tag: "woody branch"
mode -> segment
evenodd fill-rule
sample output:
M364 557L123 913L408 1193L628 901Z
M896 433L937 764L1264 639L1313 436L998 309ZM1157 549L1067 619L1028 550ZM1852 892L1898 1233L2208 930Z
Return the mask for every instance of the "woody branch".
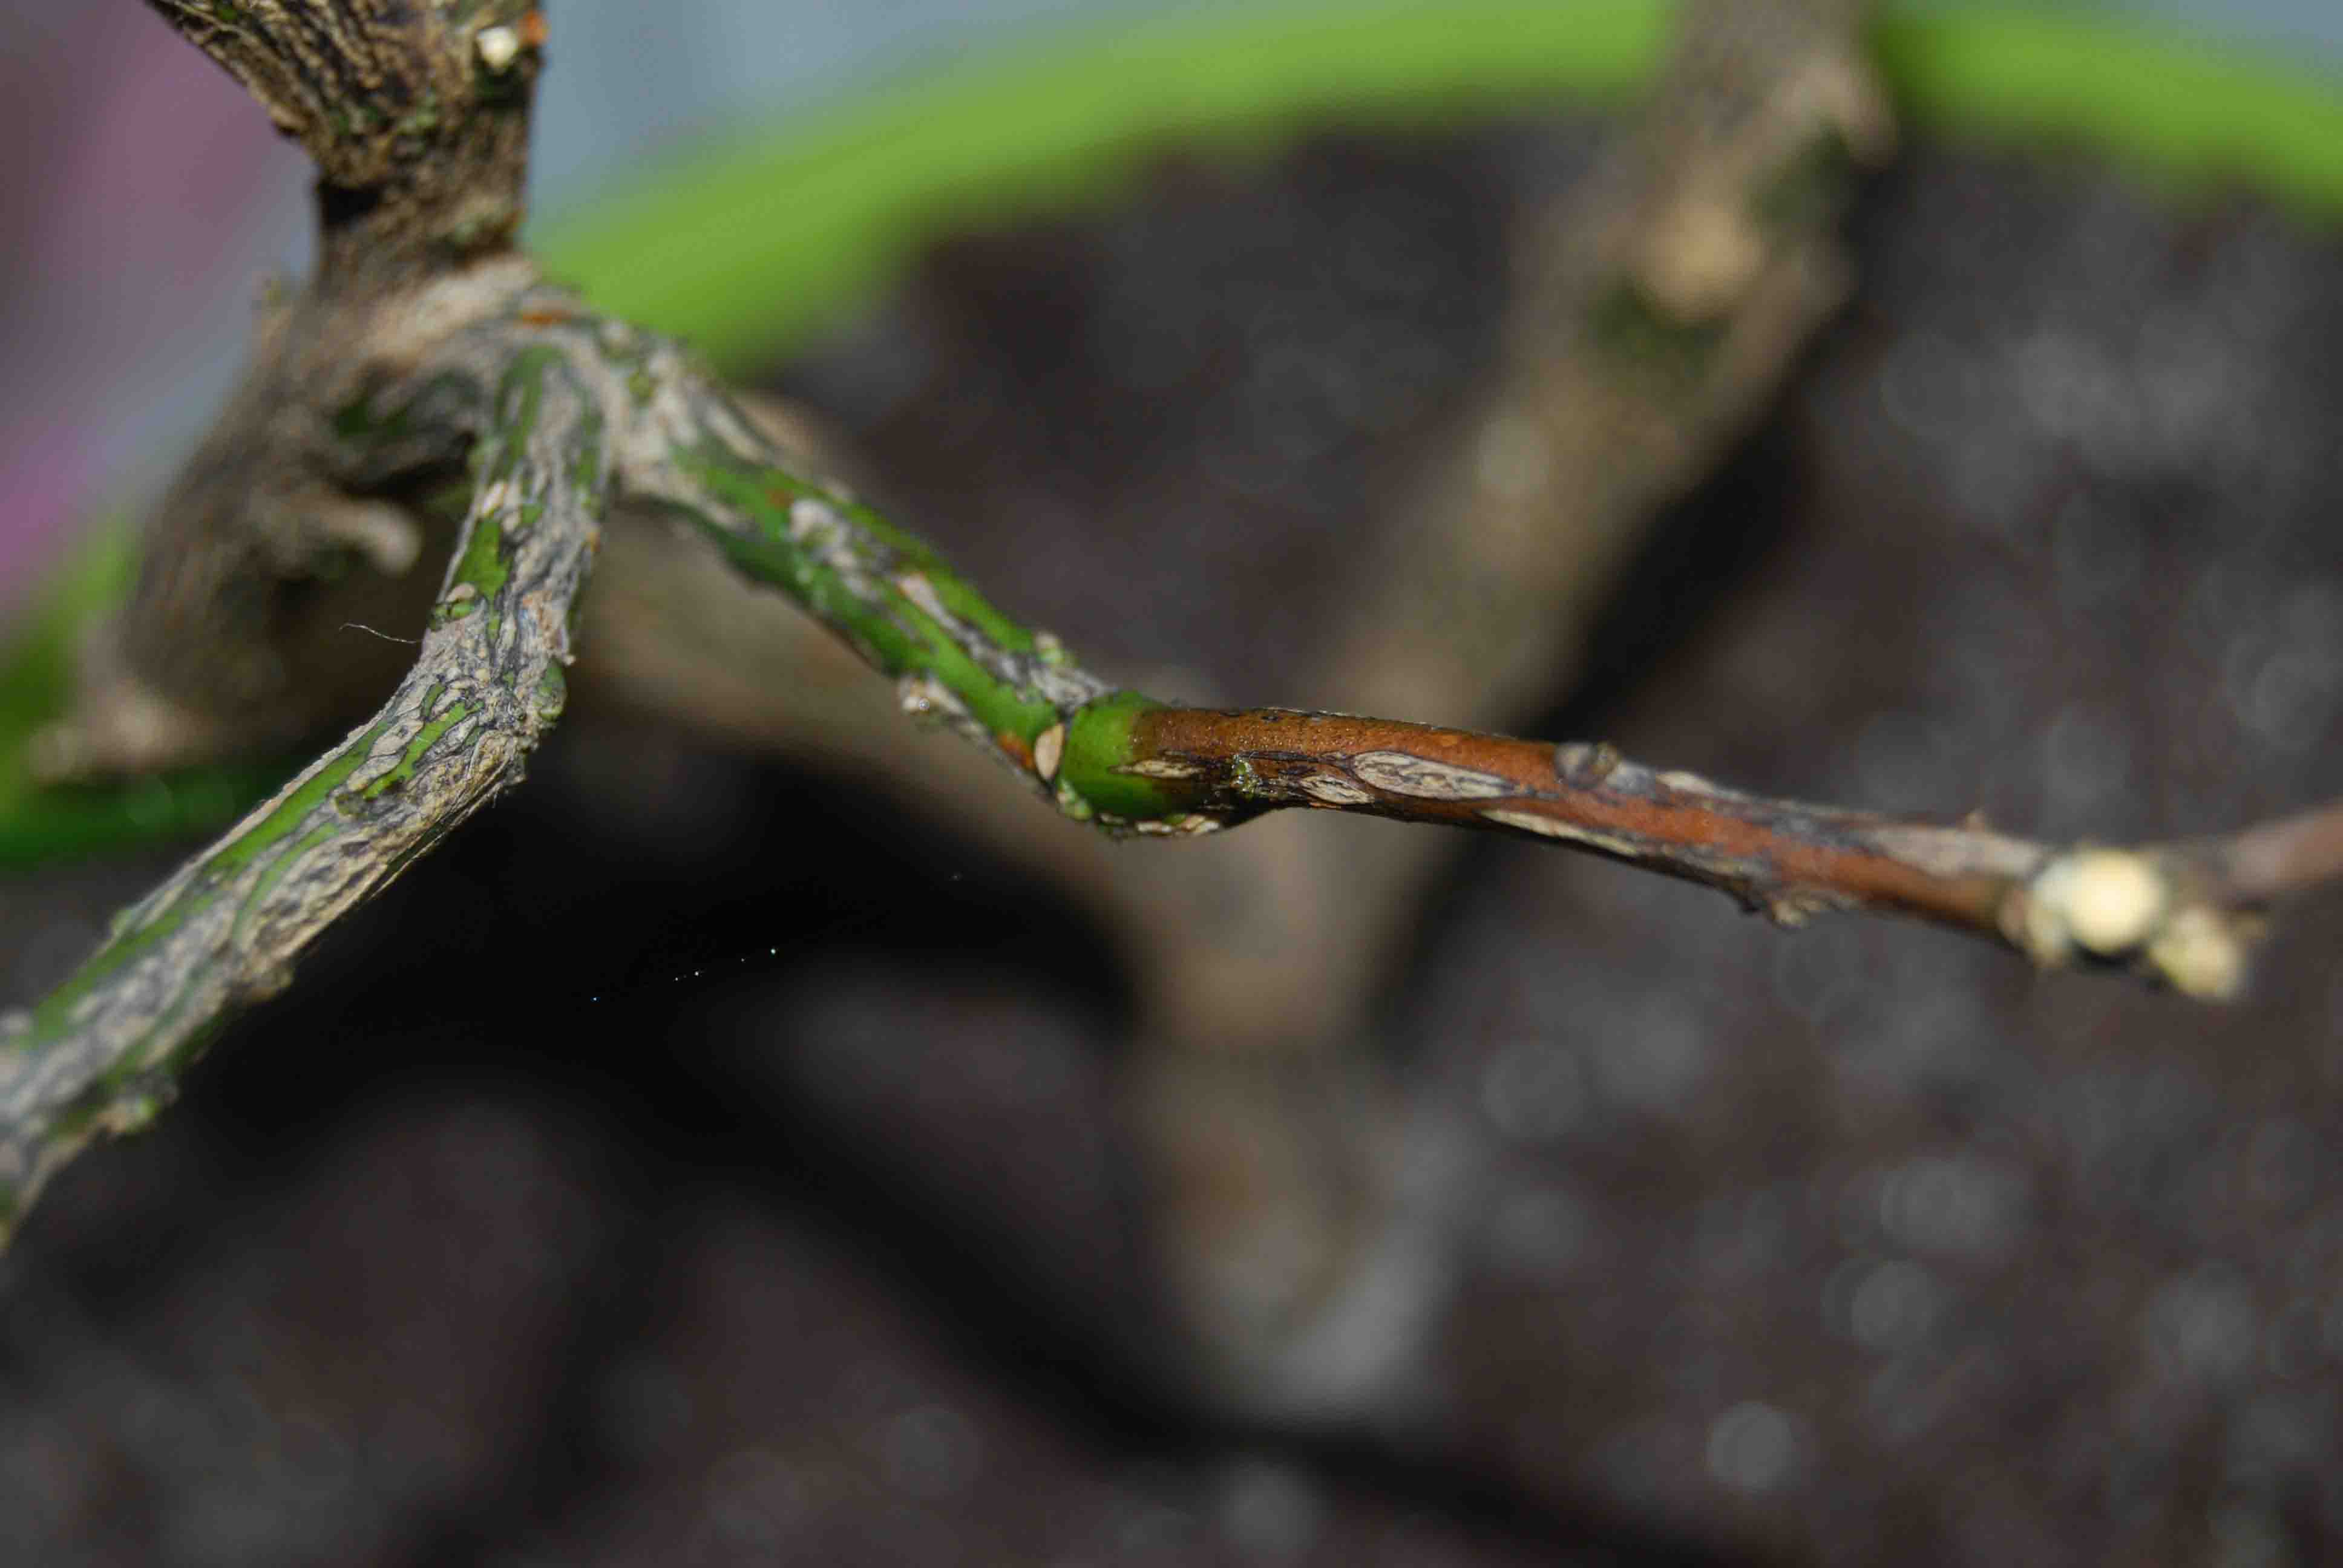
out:
M138 724L85 712L56 754L118 762L144 743L297 713L300 683L252 607L251 577L294 578L317 553L397 531L395 494L469 461L468 508L419 658L377 716L117 921L107 944L39 1007L0 1020L0 1225L93 1133L137 1125L167 1099L185 1064L239 1009L281 987L309 942L503 787L561 704L569 611L613 496L658 506L753 580L786 593L893 680L906 709L950 726L999 758L1064 814L1122 836L1195 836L1288 806L1503 830L1717 885L1787 923L1831 907L1916 915L2012 943L2046 966L2085 958L2126 963L2197 996L2231 995L2265 902L2343 872L2343 806L2210 842L2110 851L1762 799L1577 748L1348 716L1170 708L1091 675L1056 638L1005 616L920 541L777 452L674 344L595 316L537 283L508 234L472 227L461 187L427 172L435 151L459 160L518 156L506 116L524 121L534 14L513 3L476 5L457 28L436 8L349 1L244 6L234 25L159 0L166 15L250 83L278 121L321 152L326 243L313 290L270 327L247 382L161 510L123 644ZM340 147L342 94L417 88L383 59L427 58L435 93L466 82L471 95L435 112L498 120L490 130L397 121L363 156Z

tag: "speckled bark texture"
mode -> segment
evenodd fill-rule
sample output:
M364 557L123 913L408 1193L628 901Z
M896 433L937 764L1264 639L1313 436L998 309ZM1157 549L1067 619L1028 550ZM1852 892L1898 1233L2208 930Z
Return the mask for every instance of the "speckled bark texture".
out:
M523 216L530 102L547 25L530 0L146 0L156 13L243 84L282 133L300 142L319 170L320 279L334 293L362 296L455 258L482 255L508 246Z
M566 1562L2320 1562L2343 1549L2343 1057L2332 900L2295 910L2238 1008L2202 1010L2087 976L2036 981L2007 957L1922 928L1835 920L1785 938L1695 889L1491 838L1463 841L1370 1039L1447 1139L1427 1164L1451 1284L1412 1410L1367 1439L1226 1427L1161 1383L1111 1104L1130 969L1052 885L858 776L759 769L650 728L572 715L520 806L485 818L356 920L150 1133L66 1172L16 1243L0 1327L0 1530L28 1562L424 1563L499 1552ZM2240 199L2175 210L2081 167L1922 148L1861 209L1854 308L1724 476L1668 517L1571 696L1541 726L1773 793L2136 841L2262 819L2343 791L2343 465L2331 366L2343 328L2338 246ZM946 246L883 314L781 378L853 427L899 514L1076 647L1122 650L1109 678L1182 695L1165 665L1202 663L1223 690L1283 692L1342 611L1339 560L1402 518L1389 498L1496 350L1506 213L1583 142L1523 130L1408 153L1333 142L1256 171L1167 166L1148 204L1096 222ZM44 990L72 954L18 934L103 916L109 890L0 907L20 995ZM451 1002L442 979L494 962L550 978ZM1124 856L1253 856L1273 823ZM1313 816L1297 831L1399 831Z
M589 348L575 358L538 327L523 269L508 276L505 307L433 353L416 379L381 388L364 411L382 423L474 429L470 458L478 486L414 666L378 713L145 899L114 918L100 950L31 1010L0 1015L0 1229L11 1228L50 1175L96 1133L136 1131L168 1104L189 1061L235 1014L289 984L296 959L334 922L519 776L523 759L565 702L570 608L594 552L610 480L612 442L605 436L624 401Z

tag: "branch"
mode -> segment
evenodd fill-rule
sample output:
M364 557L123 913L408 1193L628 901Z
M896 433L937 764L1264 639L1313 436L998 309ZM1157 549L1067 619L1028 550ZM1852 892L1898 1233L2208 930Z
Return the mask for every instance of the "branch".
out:
M1181 710L1122 694L1086 713L1068 739L1066 769L1135 822L1231 821L1263 809L1301 807L1360 812L1405 821L1496 829L1579 848L1723 890L1785 928L1833 909L1915 917L2008 944L2046 969L2080 961L2121 964L2194 997L2225 1000L2237 993L2264 908L2279 897L2343 876L2343 802L2229 838L2133 848L2046 844L1986 829L1753 796L1683 771L1656 771L1622 759L1607 746L1538 742L1383 720L1279 710Z
M1508 729L1580 676L1590 628L1654 521L1728 453L1842 297L1850 270L1835 231L1859 163L1885 152L1886 115L1860 49L1863 8L1845 0L1702 0L1679 13L1672 63L1633 122L1612 132L1595 174L1542 192L1513 222L1512 292L1493 370L1453 419L1443 458L1394 482L1350 548L1323 564L1342 584L1295 689L1365 711L1436 715L1463 728ZM1153 856L1143 868L1068 835L906 734L820 672L844 661L794 645L715 565L641 542L596 591L590 662L659 715L815 752L830 767L850 753L891 793L927 801L1060 883L1121 940L1137 996L1129 1104L1175 1313L1205 1350L1198 1367L1248 1409L1359 1398L1388 1368L1312 1371L1392 1238L1413 1223L1395 1174L1405 1161L1405 1117L1370 1113L1393 1090L1373 1050L1374 996L1455 843L1441 835L1263 829L1238 853ZM775 667L808 673L786 684L758 678Z
M839 489L802 478L675 344L584 313L559 294L538 288L418 361L412 375L336 412L334 425L393 453L437 449L447 430L476 430L474 497L418 661L379 715L118 921L106 946L39 1007L0 1022L0 1218L20 1213L43 1181L96 1133L139 1126L169 1097L180 1070L236 1011L287 984L292 961L328 925L518 776L522 758L562 705L569 613L612 491L660 507L711 538L740 574L789 595L896 684L903 708L972 739L1069 816L1118 836L1197 836L1290 806L1500 830L1597 852L1721 888L1787 925L1833 907L1915 915L2006 941L2046 967L2085 958L2127 963L2196 996L2232 995L2263 902L2343 872L2343 806L2216 843L2123 850L2046 846L1985 831L1765 799L1622 761L1605 747L1565 747L1378 719L1278 710L1181 709L1120 689L1083 669L1056 638L1005 617L927 546Z
M523 759L563 706L570 607L593 556L610 471L604 390L531 322L536 307L526 298L508 315L452 342L416 380L383 395L386 425L421 416L477 430L474 496L416 664L378 714L117 920L102 949L35 1009L0 1019L0 1239L54 1171L96 1135L139 1127L173 1095L180 1073L231 1016L288 984L294 961L329 925L520 776Z
M413 493L397 493L387 481L425 482L434 460L452 473L463 446L447 420L423 420L403 446L377 423L353 433L338 417L498 307L535 272L511 244L523 211L529 111L545 22L525 0L148 0L165 19L246 85L281 130L303 142L318 166L319 262L307 287L268 291L246 377L151 517L136 584L125 608L84 653L71 716L35 741L34 772L51 782L140 771L284 744L374 707L398 670L391 661L320 656L347 645L338 628L419 614L423 600L401 580L427 542Z
M164 19L240 81L285 135L301 142L320 171L321 286L376 289L386 280L508 246L522 216L529 105L547 25L530 0L472 0L462 5L398 0L147 0Z
M377 718L121 920L102 950L35 1010L0 1020L0 1224L95 1132L139 1125L172 1093L178 1071L237 1009L282 987L308 941L505 785L562 702L569 613L611 489L667 508L712 538L742 576L787 592L897 684L903 706L971 739L1071 817L1120 835L1193 836L1293 805L1507 830L1581 847L1722 887L1788 924L1834 906L1904 912L2001 937L2046 966L2083 956L2128 962L2195 995L2227 996L2239 984L2255 908L2273 892L2332 875L2343 834L2328 813L2212 845L2127 851L2051 848L1987 833L1762 799L1620 762L1612 753L1337 715L1172 709L1085 672L1056 639L1006 618L926 547L838 488L801 478L676 347L534 288L515 257L450 266L428 259L450 236L426 225L374 235L382 257L421 236L426 248L337 292L329 279L266 331L258 366L177 491L206 498L206 551L151 548L139 600L169 625L236 628L249 619L226 585L256 557L300 562L332 542L409 542L368 488L427 472L469 443L477 484L422 655ZM224 23L178 4L164 7L316 147L318 106L394 98L415 79L371 69L352 40L402 39L444 67L458 36L493 74L518 54L432 25L408 6L335 0L298 10L271 3ZM328 173L377 180L379 204L438 222L464 149L495 151L527 118L473 103L455 119L495 127L378 165L318 154ZM204 642L247 704L272 695L266 647L217 651ZM167 749L166 716L204 710L138 703L115 755ZM237 31L253 15L275 31Z
M2122 849L2040 843L1985 829L1767 799L1624 761L1606 746L1561 745L1380 719L1276 709L1184 709L1118 689L1083 670L1054 638L1010 621L922 544L847 496L795 476L714 389L689 376L661 384L658 397L679 443L651 468L625 476L629 487L657 498L709 534L743 574L790 595L896 683L905 710L950 727L1011 766L1068 815L1119 836L1195 836L1287 807L1355 811L1398 820L1498 830L1584 849L1718 888L1786 927L1839 908L1916 917L1997 940L2047 968L2085 960L2123 965L2192 996L2220 1000L2237 993L2265 904L2343 874L2343 804L2225 839Z

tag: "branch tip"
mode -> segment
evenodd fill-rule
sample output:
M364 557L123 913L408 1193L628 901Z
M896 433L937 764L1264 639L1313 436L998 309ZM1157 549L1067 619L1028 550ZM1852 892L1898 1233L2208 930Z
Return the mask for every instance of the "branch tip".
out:
M2054 856L2006 897L1999 915L2003 932L2040 968L2061 968L2078 960L2130 966L2195 999L2217 1001L2232 1000L2244 987L2250 945L2262 923L2251 914L2222 908L2191 892L2167 859L2153 850L2084 846Z

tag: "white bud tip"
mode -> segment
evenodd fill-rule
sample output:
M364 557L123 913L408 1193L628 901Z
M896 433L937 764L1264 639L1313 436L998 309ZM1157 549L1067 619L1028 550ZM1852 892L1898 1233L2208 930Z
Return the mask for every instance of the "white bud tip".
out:
M501 73L509 68L520 53L521 40L518 33L513 26L499 25L482 29L476 36L476 48L483 64L491 73Z
M2180 910L2150 945L2147 957L2157 973L2182 993L2207 1000L2228 1000L2242 989L2247 967L2245 945L2234 928L2206 909L2192 908Z
M2077 850L2053 863L2036 880L2032 896L2044 913L2056 919L2074 944L2095 955L2110 958L2128 951L2148 938L2167 915L2169 894L2163 878L2147 859L2137 854L2114 849Z

